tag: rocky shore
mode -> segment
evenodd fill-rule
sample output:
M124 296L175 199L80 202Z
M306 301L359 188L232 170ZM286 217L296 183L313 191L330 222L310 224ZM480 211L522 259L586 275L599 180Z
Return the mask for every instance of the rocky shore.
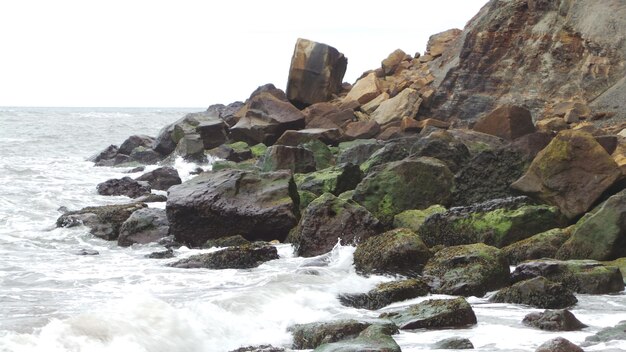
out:
M160 167L135 179L129 177L105 181L96 188L100 195L127 195L133 202L67 212L58 219L57 226L88 226L92 234L123 246L160 241L165 247L226 248L168 263L176 268L252 268L279 257L273 243L291 243L297 256L314 257L327 253L338 243L356 246L353 263L359 275L386 274L398 279L361 294L343 294L337 298L346 306L375 311L396 302L437 293L456 297L448 299L431 299L398 311L386 312L373 321L344 320L292 326L293 348L320 351L401 351L392 336L400 330L464 328L478 323L467 297L490 295L489 301L529 306L547 310L527 316L520 324L544 330L569 331L586 327L567 309L577 305L576 294L602 294L623 292L626 261L626 84L626 5L616 2L572 0L491 0L462 30L454 29L431 36L424 54L409 55L398 49L382 60L381 66L365 73L353 84L341 83L349 60L332 46L299 38L295 46L286 92L269 83L258 88L243 102L213 105L205 111L189 114L163 128L157 137L132 135L120 147L112 145L91 159L97 166L139 167L158 163ZM172 163L179 157L199 164L216 159L210 168L183 183ZM626 338L622 323L587 338L586 345ZM543 343L536 351L578 351L582 348L560 338ZM474 347L468 339L443 340L432 348L462 349ZM257 346L238 351L283 351L283 347ZM166 200L165 209L148 207L149 202ZM155 254L153 258L173 256L172 250ZM151 190L167 191L166 197Z

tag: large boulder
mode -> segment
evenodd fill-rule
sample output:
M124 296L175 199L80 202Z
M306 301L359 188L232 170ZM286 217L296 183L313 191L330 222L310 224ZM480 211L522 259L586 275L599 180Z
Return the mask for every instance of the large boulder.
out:
M290 239L294 246L296 254L300 256L309 257L323 254L329 251L336 245L339 238L343 244L355 244L382 232L382 227L377 219L367 210L353 201L339 198L329 193L325 193L310 203L304 211L294 234Z
M370 156L383 147L382 143L374 139L361 139L353 141L340 143L338 147L339 151L337 157L337 164L348 163L353 163L351 164L359 165L366 161Z
M591 134L576 130L567 130L559 133L544 150L538 153L525 175L511 185L514 189L553 205L558 206L563 214L572 219L588 211L601 195L621 177L621 171L613 159Z
M182 184L170 188L166 207L171 233L177 241L196 247L203 245L208 239L220 238L239 234L250 240L284 240L289 230L297 224L295 212L299 201L290 172L284 171L263 173L240 170L225 170L217 172L204 173Z
M490 302L504 303L522 304L538 308L551 309L558 309L570 307L574 305L578 302L572 291L565 287L560 283L553 282L541 276L515 283L511 287L503 288L490 298Z
M410 155L414 144L421 137L417 136L412 136L408 137L400 138L386 142L383 147L375 150L361 165L361 168L366 174L376 166L395 161L402 160Z
M262 171L290 170L293 173L306 173L316 171L316 165L315 156L312 151L302 147L295 146L273 145L267 149L264 156L259 161L258 165Z
M122 154L130 155L135 148L140 147L151 148L156 138L145 135L133 135L129 137L121 144L118 152Z
M308 129L296 130L286 130L275 143L276 145L297 146L313 140L318 140L326 144L333 145L337 145L342 138L341 130L336 128L306 128Z
M433 291L444 294L482 297L489 291L497 290L508 285L510 272L509 264L502 252L498 249L481 243L468 245L454 246L441 249L430 259L424 268L423 274L434 278Z
M129 204L109 205L103 206L87 207L77 211L71 211L64 214L57 219L56 224L57 227L71 227L84 225L90 228L90 233L95 236L107 240L115 240L118 238L120 229L123 223L130 217L132 213L148 206L144 203L131 203Z
M454 184L453 175L447 166L437 159L426 157L412 158L386 164L370 172L355 189L353 199L365 207L384 224L391 225L393 217L403 211L411 209L423 209L435 204L447 204Z
M222 121L213 113L207 110L206 112L190 113L173 123L162 128L152 146L155 151L164 156L171 154L175 149L180 140L187 134L198 134L197 128L201 123L214 122L218 123ZM198 138L202 141L199 134Z
M548 341L547 341L538 347L534 352L585 352L582 348L568 340L562 337L557 337Z
M363 174L358 165L349 163L328 168L307 174L294 174L294 180L299 190L308 191L318 195L328 192L337 196L346 191L353 190L363 178Z
M395 229L367 239L358 245L354 255L354 264L357 271L364 274L385 274L411 276L415 276L421 273L424 266L432 255L429 250L417 234L408 229Z
M527 314L524 318L522 322L525 325L537 328L542 330L555 331L574 331L582 329L588 326L580 322L568 309L562 309L558 310L546 310L543 312L535 312Z
M611 260L626 256L626 190L622 190L619 194L614 195L597 207L591 212L582 217L577 223L571 237L563 245L556 254L556 258L561 259L580 259Z
M422 101L417 90L410 88L406 88L396 96L382 102L375 111L371 114L371 118L379 124L382 125L396 121L401 121L404 116L412 118L416 116Z
M152 189L161 190L167 191L170 187L174 185L181 184L182 182L177 170L171 167L161 167L154 170L146 173L135 179L138 181L147 181Z
M292 332L293 338L292 348L299 350L304 349L313 349L323 344L339 341L345 339L354 338L372 324L353 320L338 320L329 322L317 323L299 324L289 327L288 330Z
M413 156L423 156L436 158L442 161L448 166L451 171L455 173L469 161L470 157L470 152L466 146L445 130L437 130L418 140L416 142L413 146L411 152Z
M571 235L572 227L561 229L563 228L558 228L552 229L535 235L526 239L516 242L502 248L502 250L512 266L524 261L533 259L550 258L554 258L558 250Z
M476 131L493 135L509 140L513 140L527 134L535 132L535 128L530 111L520 106L509 105L505 105L497 108L477 121L473 128Z
M340 92L343 78L347 67L347 58L333 47L323 44L300 38L299 38L296 43L291 62L286 92L288 99L295 105L302 108L315 103L329 101L333 95Z
M124 177L120 179L110 179L97 185L97 191L99 195L114 196L126 196L132 198L136 198L151 192L150 186L147 182L134 180L129 177Z
M439 213L442 213L446 211L445 207L438 205L434 205L422 210L408 210L400 213L394 216L393 225L394 228L407 228L417 233L422 225L429 216Z
M355 83L350 91L343 100L348 101L355 101L362 105L369 102L381 94L381 84L379 79L374 72L373 72L360 79Z
M401 348L397 343L390 335L396 333L397 329L391 328L387 325L376 324L369 327L359 334L359 336L355 338L324 344L315 349L314 352L392 352L401 352Z
M223 120L219 119L214 119L200 122L196 127L196 131L199 135L203 143L204 149L211 149L223 144L227 142L228 138L227 131L227 124Z
M171 264L169 266L180 268L197 268L220 269L247 269L257 267L263 263L272 260L279 259L276 247L262 243L258 244L251 244L225 248L214 252L194 255Z
M119 232L118 245L123 246L129 246L135 243L143 244L147 243L156 242L168 235L169 225L165 209L151 208L142 208L132 213L128 219L121 225Z
M388 317L402 329L418 329L422 328L431 329L454 328L461 328L477 324L475 313L469 303L462 297L452 299L432 299L413 305L398 313L384 314Z
M598 262L590 260L575 260L563 261L548 259L543 259L524 262L517 266L511 276L512 282L518 282L539 276L543 276L552 281L561 283L567 288L577 293L594 294L602 294L619 292L624 289L624 283L620 270L616 267L606 266Z
M373 289L366 293L356 294L343 294L339 296L340 302L344 305L362 309L376 310L384 307L392 303L407 300L426 295L430 292L430 288L424 280L418 279L407 279L405 280L395 281L383 283L378 285Z

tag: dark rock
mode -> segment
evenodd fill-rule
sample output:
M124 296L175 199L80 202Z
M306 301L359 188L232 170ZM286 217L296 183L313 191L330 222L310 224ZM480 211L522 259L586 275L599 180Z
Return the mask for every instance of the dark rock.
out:
M151 148L156 138L145 135L132 135L125 140L121 145L118 152L122 154L130 155L135 148L140 147Z
M499 107L477 121L473 129L480 132L494 135L507 140L513 140L527 134L535 132L535 128L530 111L520 106L506 105Z
M432 345L432 349L452 349L456 350L463 349L475 349L472 343L469 339L465 338L457 337L448 338L439 341Z
M207 159L204 153L204 147L203 142L199 134L193 133L185 133L179 140L177 146L168 159L172 162L174 158L178 156L183 158L185 160L195 162L203 162Z
M238 118L236 114L244 105L244 103L240 101L236 101L227 105L219 104L215 104L208 107L206 111L211 116L219 117L221 119L226 123L228 127L232 127L236 123Z
M563 244L571 235L572 228L564 228L566 229L557 228L543 232L523 240L511 244L502 248L502 250L512 266L524 261L528 260L546 258L554 258L556 253Z
M129 174L141 172L145 171L145 166L137 166L139 167L135 167L125 172Z
M328 343L320 346L313 351L315 352L392 352L401 352L400 347L390 335L396 333L388 327L390 326L376 324L369 327L359 334L359 336L353 339L345 340L332 343Z
M308 129L297 130L288 130L284 132L276 142L275 145L297 146L313 140L318 140L328 145L337 145L342 138L342 134L340 130L336 128L306 128Z
M574 305L578 302L572 291L564 287L562 284L553 282L541 276L519 282L511 286L498 291L495 295L490 298L490 302L503 303L523 304L539 308L550 309L558 309L570 307Z
M240 246L250 244L250 241L247 240L240 235L236 235L234 236L226 237L215 239L208 240L203 246L203 248L222 247Z
M154 170L146 173L135 179L138 181L147 181L152 189L161 190L167 191L171 186L176 185L182 183L177 170L171 167L161 167Z
M222 120L211 120L200 122L196 127L196 131L199 135L205 149L211 149L223 144L227 142L228 138L227 133L227 124Z
M463 143L468 149L472 157L483 151L499 149L505 147L508 143L507 141L499 137L491 135L468 129L449 129L448 133L452 134L455 138ZM423 134L424 130L420 133Z
M265 154L258 164L262 171L291 170L292 173L306 173L316 171L316 166L315 157L312 151L302 147L293 147L281 145L275 145L268 148Z
M344 135L349 140L373 138L378 135L381 130L379 125L376 121L370 120L368 121L360 121L350 122L346 127Z
M431 256L429 249L423 242L420 237L410 230L406 229L396 229L366 239L361 243L357 247L354 254L354 262L356 270L361 273L368 274L386 274L411 276L415 276L421 273L424 266Z
M349 163L321 170L307 174L298 174L294 175L294 180L299 190L311 192L315 194L320 195L327 192L337 196L344 192L355 189L364 176L358 165Z
M209 154L215 157L226 160L236 162L241 162L253 158L253 154L248 144L244 142L236 142L234 143L221 145L208 151Z
M403 330L419 329L424 328L428 329L459 328L477 324L475 313L467 301L461 297L452 299L432 299L413 305L398 313L384 314L382 315L389 318Z
M544 343L537 348L534 352L583 352L583 349L566 339L561 337L557 337Z
M614 327L610 327L604 328L595 334L586 338L582 345L585 346L589 346L604 342L615 340L626 340L626 320L620 322Z
M56 224L57 227L71 227L84 225L90 228L90 233L95 236L107 240L117 240L121 226L130 216L134 212L147 206L143 203L131 203L129 204L109 205L105 206L87 207L77 211L71 211L64 214L57 219Z
M212 111L206 111L207 112L190 113L171 124L164 127L159 133L153 145L153 149L160 154L164 156L171 154L175 150L178 143L185 135L192 134L197 135L197 140L203 147L203 142L196 128L202 123L206 122L221 121Z
M99 253L97 250L87 249L81 249L74 253L74 254L83 256L87 256L87 255L91 256L95 255L99 255Z
M164 251L160 251L149 253L151 254L146 255L146 258L155 259L166 259L173 258L174 256L174 252L172 248L168 248L168 249Z
M559 310L546 310L543 312L534 312L526 315L522 322L523 324L543 330L554 331L571 331L580 330L588 326L578 320L569 310L563 309Z
M293 349L313 349L325 343L330 343L342 340L356 337L364 330L372 324L354 320L340 320L322 323L297 324L289 328L293 335Z
M374 153L378 150L383 147L383 144L374 139L366 139L362 140L357 140L349 142L344 142L339 144L339 152L337 158L337 164L350 163L355 165L359 165L363 163Z
M394 228L407 228L417 233L419 232L421 227L427 218L432 215L438 213L442 213L446 211L446 208L440 205L434 205L422 210L413 209L404 211L394 216L393 225Z
M247 269L257 267L265 262L272 260L279 259L276 247L270 245L260 244L249 244L240 246L230 247L214 252L202 254L194 255L171 264L170 266L178 268L197 268L220 269Z
M423 209L435 204L446 204L449 199L454 183L453 176L448 167L442 162L433 158L421 157L407 159L389 163L373 170L366 176L356 188L353 199L367 209L384 224L391 225L394 216L405 210L414 209Z
M621 273L617 267L606 266L598 262L591 260L576 260L562 261L546 259L523 262L517 266L511 276L512 282L518 282L539 276L543 276L552 281L561 283L567 288L577 293L596 294L602 294L619 292L624 289L624 284Z
M99 195L118 196L127 196L131 198L135 198L150 193L151 191L150 187L147 182L142 182L134 180L129 177L125 177L121 179L111 179L97 185L97 191Z
M252 346L242 347L235 350L229 351L232 352L283 352L287 351L283 348L275 347L271 345L261 345L259 346Z
M376 218L371 215L367 210L351 200L340 199L330 193L326 193L310 203L302 215L291 241L294 245L296 254L300 256L309 257L323 254L329 251L336 245L339 237L344 245L353 244L360 242L383 231L382 227Z
M165 202L167 201L167 197L168 196L151 193L139 197L134 199L136 200L134 201L147 203L156 202Z
M143 244L148 243L155 242L168 235L169 224L167 218L165 210L154 208L144 208L132 213L131 215L121 226L118 239L118 245L123 246L129 246L135 243Z
M452 172L457 172L470 159L470 155L469 151L465 145L454 138L451 134L444 130L438 130L418 140L412 147L411 152L413 156L423 156L436 158L444 162Z
M108 160L115 158L119 151L118 147L114 145L107 146L104 150L99 153L88 158L89 159L87 160L92 162L97 163L101 161Z
M129 156L129 162L134 162L148 165L157 163L163 159L163 156L152 149L140 146L133 149Z
M302 108L318 102L324 102L330 100L333 95L341 92L341 83L347 67L347 58L333 47L323 44L299 38L295 46L294 53L292 57L286 92L289 100L299 107Z
M373 289L366 293L358 294L343 294L339 296L340 302L344 305L362 309L376 310L384 307L392 303L427 295L430 291L429 287L422 279L406 279L408 280L395 281L379 284Z
M237 170L226 170L202 174L182 184L170 188L166 209L170 226L170 233L177 241L197 247L203 245L207 240L239 234L250 240L284 240L289 230L295 226L297 222L294 211L297 211L299 199L290 173L285 171L265 173Z
M401 160L409 156L414 144L420 137L411 136L411 137L400 138L392 141L386 142L382 148L378 148L367 160L362 163L361 168L366 173L371 170L376 166L395 161Z

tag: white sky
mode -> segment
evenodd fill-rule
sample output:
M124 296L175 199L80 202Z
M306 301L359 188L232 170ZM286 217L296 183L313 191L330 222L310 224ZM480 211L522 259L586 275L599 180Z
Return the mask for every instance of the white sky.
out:
M408 53L423 52L430 35L451 28L461 28L488 0L349 0L288 1L284 0L178 0L0 0L0 106L114 106L205 107L211 104L245 100L257 86L270 82L284 89L287 79L290 61L296 39L301 37L332 45L348 57L348 68L344 81L352 83L364 71L378 67L382 59L398 47Z

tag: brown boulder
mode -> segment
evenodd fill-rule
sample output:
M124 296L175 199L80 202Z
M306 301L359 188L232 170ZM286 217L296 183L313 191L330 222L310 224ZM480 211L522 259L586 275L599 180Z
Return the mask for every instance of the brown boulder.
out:
M401 49L397 49L381 62L381 66L383 70L385 75L390 75L394 73L402 61L403 61L407 58L407 54L403 51Z
M525 175L512 184L512 188L551 204L559 207L562 213L571 219L588 211L605 190L612 186L621 175L619 168L615 162L602 146L588 133L572 130L567 130L559 133L544 150L538 153Z
M460 29L450 29L440 33L430 36L427 46L426 54L434 58L441 56L446 48L450 45L452 41L458 38L462 32Z
M381 91L379 80L375 73L371 73L366 76L358 80L344 99L346 101L357 101L360 105L367 103L375 98L380 95Z
M283 133L280 138L276 141L276 145L296 146L314 140L318 140L326 144L333 145L337 145L342 138L342 134L340 130L335 128L307 128L309 129L297 130L288 130Z
M369 121L362 121L352 122L347 125L344 134L347 139L366 139L375 137L380 131L380 126L375 121L371 120Z
M522 107L510 105L505 105L497 108L477 121L473 129L476 131L493 135L509 140L513 140L524 135L535 132L535 128L532 121L532 117L529 111Z
M376 110L371 114L371 118L381 125L391 122L401 120L403 116L414 117L417 113L421 103L421 99L417 91L411 88L407 88L394 97L382 102Z
M308 106L315 103L327 101L331 99L333 94L339 93L342 88L342 82L347 66L347 58L333 47L323 44L299 38L296 43L291 62L286 92L288 99L295 105L301 108Z

